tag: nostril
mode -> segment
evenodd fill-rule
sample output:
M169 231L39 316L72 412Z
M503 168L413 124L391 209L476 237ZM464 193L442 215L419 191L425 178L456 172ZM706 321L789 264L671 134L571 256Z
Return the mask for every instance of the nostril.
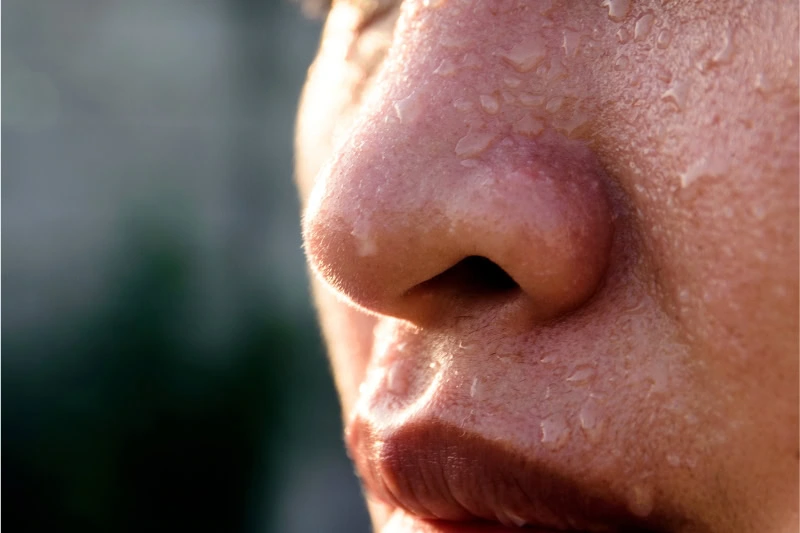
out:
M487 258L480 256L468 256L448 269L414 288L411 292L446 292L470 297L493 296L514 292L520 289L516 281L504 270L498 265Z

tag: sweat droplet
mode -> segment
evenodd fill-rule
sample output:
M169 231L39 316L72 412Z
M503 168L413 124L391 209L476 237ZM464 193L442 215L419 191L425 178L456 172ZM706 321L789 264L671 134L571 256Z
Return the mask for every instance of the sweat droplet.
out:
M489 95L480 95L479 99L481 106L487 113L491 114L495 114L499 109L499 103L497 99L493 96Z
M545 108L548 112L553 113L557 112L561 107L564 101L564 98L559 96L560 97L555 97L548 101Z
M631 513L642 518L649 516L653 509L654 505L653 497L654 497L652 489L644 485L635 485L629 490L628 497L628 507Z
M669 30L663 29L658 35L656 39L656 44L658 48L663 49L667 48L671 41L672 36Z
M704 156L689 166L685 172L680 175L680 183L682 188L686 188L700 178L706 176L719 177L728 171L728 165L720 156L711 156Z
M764 73L760 73L756 75L755 83L755 87L758 92L762 94L767 94L772 92L773 88L772 84Z
M445 77L449 77L453 75L457 72L457 67L453 62L448 59L443 59L438 66L434 71L435 74Z
M387 373L386 377L388 391L394 394L401 395L406 393L409 387L410 376L409 375L409 365L407 360L399 359L392 364Z
M614 70L621 71L629 69L629 61L628 57L623 55L617 58L614 64Z
M732 58L734 53L733 34L732 30L728 28L725 33L722 48L711 58L711 64L716 65L728 63Z
M617 40L620 44L624 44L628 42L630 38L630 34L625 28L621 28L617 31L616 36Z
M396 113L401 122L408 123L416 121L420 116L422 108L420 100L416 92L412 92L409 96L401 100L397 101L394 105Z
M523 92L518 95L518 98L521 104L528 107L536 107L541 106L544 102L544 97L540 95L535 95L527 92Z
M472 102L464 98L459 98L453 102L453 106L460 111L466 112L470 110L475 106Z
M539 38L531 37L515 45L508 51L500 53L500 56L513 66L518 72L527 72L533 69L544 59L546 52L544 43Z
M497 512L496 518L501 524L507 527L522 527L528 523L524 519L517 515L513 511L507 510L504 512Z
M689 91L689 83L681 80L676 80L670 88L662 94L661 99L670 102L676 105L679 110L683 110L685 107Z
M589 366L579 366L567 379L568 382L577 383L584 383L590 380L594 375L594 369Z
M478 390L478 379L476 376L471 383L470 392L470 397L474 398Z
M608 17L615 22L619 22L625 19L630 9L631 0L604 0L601 5L604 7L608 7Z
M455 154L468 158L476 156L486 150L495 138L495 134L487 132L475 132L471 131L459 140L455 148Z
M634 40L639 41L644 40L649 34L653 26L655 20L655 16L651 13L646 13L639 18L636 22L634 29Z
M562 46L567 56L576 56L580 44L581 34L575 31L569 30L565 30L563 35L563 39Z
M564 446L570 435L570 431L564 418L559 415L554 415L542 421L540 425L541 431L541 442L548 450L555 451Z
M581 127L585 125L589 120L589 116L585 113L581 111L577 111L573 116L566 120L562 121L556 126L558 130L562 131L569 137L573 137L573 134L577 135Z
M600 416L598 406L590 399L582 408L579 414L579 421L581 429L589 442L595 444L599 442L602 432L604 424Z
M359 218L354 225L351 235L356 238L357 250L358 255L363 257L373 255L377 252L377 246L371 235L370 224L365 218Z
M531 137L536 137L543 131L544 125L542 121L530 115L526 115L516 122L513 127L514 132Z

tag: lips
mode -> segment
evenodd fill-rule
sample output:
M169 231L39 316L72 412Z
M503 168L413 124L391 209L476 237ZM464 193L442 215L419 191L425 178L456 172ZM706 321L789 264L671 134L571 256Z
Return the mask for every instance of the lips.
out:
M664 531L676 521L657 505L654 486L640 483L624 465L624 453L610 454L607 447L594 446L587 435L547 412L551 406L537 400L537 384L530 387L529 398L521 398L510 375L526 376L541 383L553 379L553 370L538 364L497 362L497 357L487 357L481 374L475 374L474 358L467 353L455 358L451 352L472 340L468 337L456 344L433 335L379 332L378 350L346 430L348 449L368 495L389 507L392 517L385 523L384 533L407 531L501 531L522 527L543 531ZM604 418L603 404L596 401L594 411L583 410L582 415ZM566 393L559 400L566 410L575 399ZM521 419L519 405L534 405ZM497 374L503 365L511 368L508 374ZM489 387L491 381L504 384L496 390ZM585 369L574 375L587 375Z

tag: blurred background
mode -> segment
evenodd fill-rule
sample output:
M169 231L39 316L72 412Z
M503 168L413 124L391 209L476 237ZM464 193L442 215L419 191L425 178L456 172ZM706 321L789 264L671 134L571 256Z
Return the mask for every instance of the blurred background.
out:
M359 490L343 450L338 409L308 293L298 225L298 205L292 183L292 133L294 112L303 78L319 39L320 21L307 20L289 0L4 0L2 6L2 353L3 520L9 531L112 531L361 532L369 530Z

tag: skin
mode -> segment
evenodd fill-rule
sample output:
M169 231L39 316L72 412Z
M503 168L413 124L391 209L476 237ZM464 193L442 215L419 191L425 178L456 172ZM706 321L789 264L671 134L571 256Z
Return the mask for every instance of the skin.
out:
M563 471L626 501L635 514L664 513L667 528L678 531L793 531L798 525L798 10L797 2L655 0L611 3L507 0L407 2L370 14L369 3L334 2L303 96L297 127L297 181L304 207L303 231L316 300L356 464L373 449L351 436L368 430L392 439L391 421L407 417L412 403L426 416L500 440L532 460L557 461ZM369 501L376 529L384 525L392 505ZM496 269L462 259L476 255L492 261ZM499 268L517 284L510 289Z

